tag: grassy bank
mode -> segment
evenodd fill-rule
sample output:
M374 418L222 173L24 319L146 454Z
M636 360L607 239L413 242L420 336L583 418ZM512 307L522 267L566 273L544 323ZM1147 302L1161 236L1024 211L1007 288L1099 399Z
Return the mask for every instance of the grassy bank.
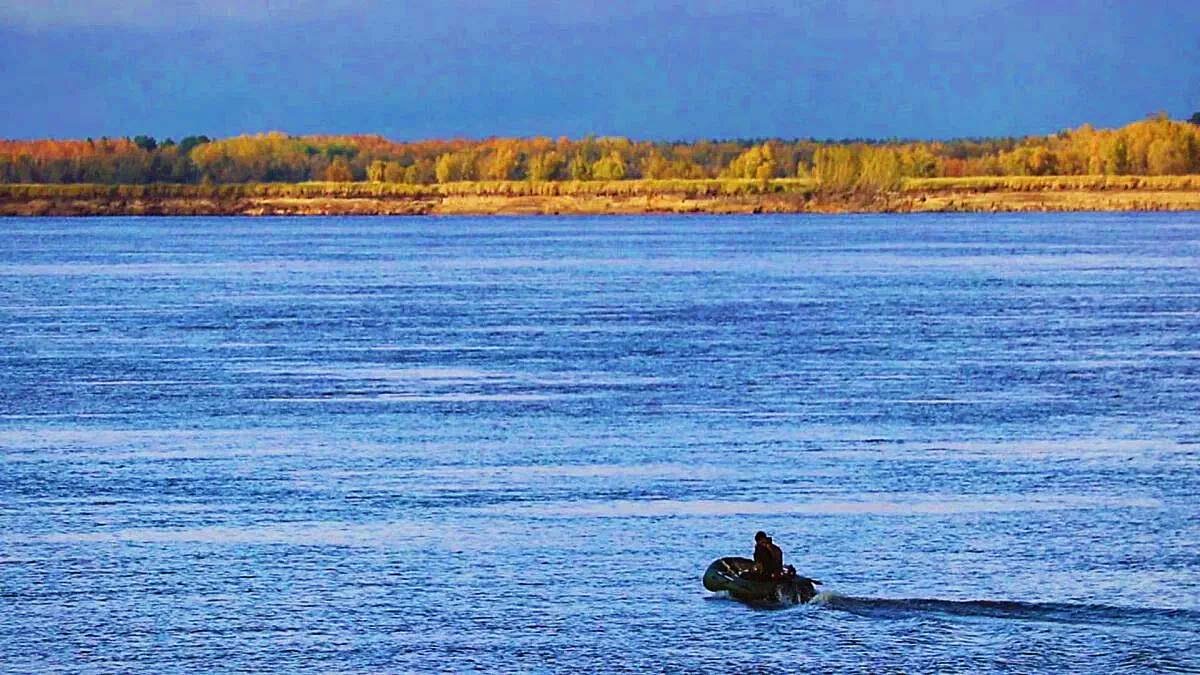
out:
M1126 191L1171 192L1200 190L1200 175L1150 176L1120 175L1074 175L1070 176L979 176L948 178L910 178L903 181L902 192L986 192L1005 191L1022 192L1075 191Z
M803 179L780 179L771 181L702 179L698 180L664 180L576 181L475 181L423 184L367 182L242 183L238 184L170 184L166 183L139 185L69 184L0 184L0 199L140 199L163 198L237 199L248 198L432 198L458 196L640 196L669 194L702 196L741 195L810 191L817 187L815 181Z
M420 184L352 182L108 185L86 184L0 184L0 215L165 215L486 214L723 213L850 212L1124 210L1200 210L1200 175L1178 176L1020 176L905 179L895 190L828 191L810 179L743 180L709 179L533 182L529 181L484 181Z

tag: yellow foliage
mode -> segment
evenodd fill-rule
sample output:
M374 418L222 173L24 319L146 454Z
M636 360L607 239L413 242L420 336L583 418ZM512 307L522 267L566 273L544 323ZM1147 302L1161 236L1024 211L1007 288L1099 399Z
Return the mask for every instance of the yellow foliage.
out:
M0 182L21 183L296 183L318 178L364 179L374 183L421 184L530 179L534 182L703 179L767 181L814 176L826 190L889 191L904 179L937 177L1087 175L1179 175L1200 173L1200 124L1174 121L1160 115L1114 129L1097 129L1089 125L1044 136L1015 139L968 139L932 142L844 143L775 140L749 145L739 141L650 142L619 137L444 139L397 143L377 136L295 136L274 132L213 140L195 135L177 143L149 138L81 140L0 140Z

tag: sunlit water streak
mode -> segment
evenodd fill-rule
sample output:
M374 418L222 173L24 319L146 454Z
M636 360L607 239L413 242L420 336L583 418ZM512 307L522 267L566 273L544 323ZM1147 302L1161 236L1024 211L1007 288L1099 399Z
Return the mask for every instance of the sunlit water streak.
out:
M1193 214L1106 215L689 218L189 219L6 220L0 260L0 666L5 671L466 671L777 672L1200 671L1200 220ZM754 530L771 530L800 570L825 582L816 603L787 609L746 606L703 590L698 577L714 557L748 553Z

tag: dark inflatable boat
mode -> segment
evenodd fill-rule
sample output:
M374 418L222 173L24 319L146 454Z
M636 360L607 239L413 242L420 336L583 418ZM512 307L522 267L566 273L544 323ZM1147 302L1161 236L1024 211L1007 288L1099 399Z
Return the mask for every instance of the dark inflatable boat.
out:
M712 562L703 575L703 585L707 590L715 592L725 591L733 598L746 602L803 604L810 601L816 594L815 585L820 585L819 581L795 574L795 570L788 565L785 574L770 578L765 578L755 572L754 560L738 557L725 557Z

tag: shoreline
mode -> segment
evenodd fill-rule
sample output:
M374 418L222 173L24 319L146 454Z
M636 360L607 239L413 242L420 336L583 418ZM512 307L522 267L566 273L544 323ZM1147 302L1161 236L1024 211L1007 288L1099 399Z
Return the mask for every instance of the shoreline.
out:
M910 179L891 191L822 192L814 182L802 180L750 181L620 181L605 183L552 183L508 182L411 185L368 183L331 183L192 185L178 184L126 185L0 185L0 216L22 217L107 216L550 215L714 214L722 215L768 213L953 213L1094 211L1101 212L1164 211L1200 211L1200 176L1056 176L1047 177L978 177L955 179Z

